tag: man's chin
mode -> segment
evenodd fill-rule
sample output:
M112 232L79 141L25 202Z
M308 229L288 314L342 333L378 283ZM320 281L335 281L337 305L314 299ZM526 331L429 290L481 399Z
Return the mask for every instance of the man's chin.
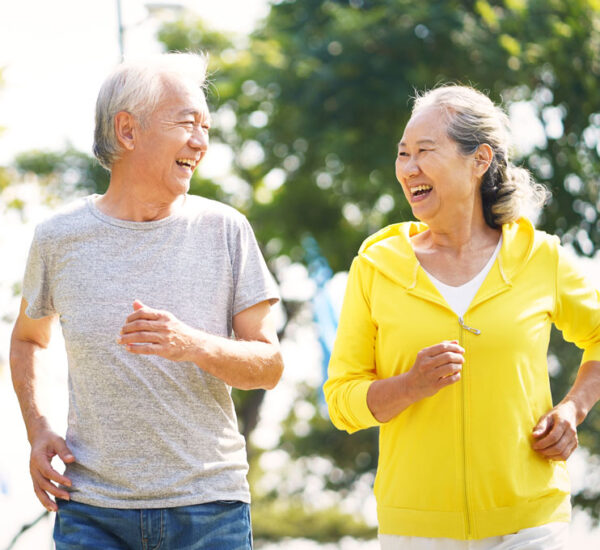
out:
M171 189L174 195L177 196L186 194L189 190L191 185L191 178L187 179L179 179Z

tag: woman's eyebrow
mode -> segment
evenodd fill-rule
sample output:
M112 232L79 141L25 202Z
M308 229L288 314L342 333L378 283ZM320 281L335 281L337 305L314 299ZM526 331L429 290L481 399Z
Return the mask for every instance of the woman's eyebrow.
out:
M423 138L416 141L417 144L423 144L425 143L430 144L435 144L435 140L434 140L430 138ZM397 145L398 147L405 146L406 146L406 143L402 141L399 141Z

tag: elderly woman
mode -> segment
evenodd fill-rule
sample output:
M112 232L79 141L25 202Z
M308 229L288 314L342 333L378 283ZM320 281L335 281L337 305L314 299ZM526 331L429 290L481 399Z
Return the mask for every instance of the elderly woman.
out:
M585 282L556 238L536 230L522 212L529 202L543 202L546 190L532 182L527 172L509 163L507 117L487 97L472 88L445 85L418 98L397 150L396 175L418 222L399 223L385 228L364 241L351 268L337 336L324 389L333 424L349 432L380 425L380 458L375 486L381 549L564 549L570 517L570 485L565 461L577 446L577 426L600 397L600 293ZM552 322L584 352L577 379L565 398L553 408L547 369L547 351Z

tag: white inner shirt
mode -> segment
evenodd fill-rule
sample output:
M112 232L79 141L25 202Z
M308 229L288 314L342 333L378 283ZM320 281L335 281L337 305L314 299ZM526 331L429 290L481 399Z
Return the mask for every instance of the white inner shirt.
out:
M494 262L499 253L502 242L502 236L501 236L493 253L487 263L478 274L469 281L462 285L458 286L450 286L440 281L424 269L425 272L453 311L460 317L464 315L488 273L491 269Z

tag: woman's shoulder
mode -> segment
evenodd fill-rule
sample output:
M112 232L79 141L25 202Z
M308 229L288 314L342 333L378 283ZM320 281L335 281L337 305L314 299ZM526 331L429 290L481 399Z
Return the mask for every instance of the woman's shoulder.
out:
M387 226L365 239L359 250L354 262L357 270L364 272L377 272L398 283L406 286L411 283L414 273L414 269L417 264L417 260L410 241L411 236L427 229L427 225L416 222L406 222Z
M501 253L506 273L509 277L523 270L531 261L542 262L550 271L557 263L558 258L563 252L559 237L540 229L536 229L532 221L526 218L519 219L503 225L503 244Z
M361 245L358 252L359 255L382 248L396 248L400 250L408 248L411 248L410 241L411 237L426 230L428 226L420 222L409 221L389 225L383 228L366 238Z

